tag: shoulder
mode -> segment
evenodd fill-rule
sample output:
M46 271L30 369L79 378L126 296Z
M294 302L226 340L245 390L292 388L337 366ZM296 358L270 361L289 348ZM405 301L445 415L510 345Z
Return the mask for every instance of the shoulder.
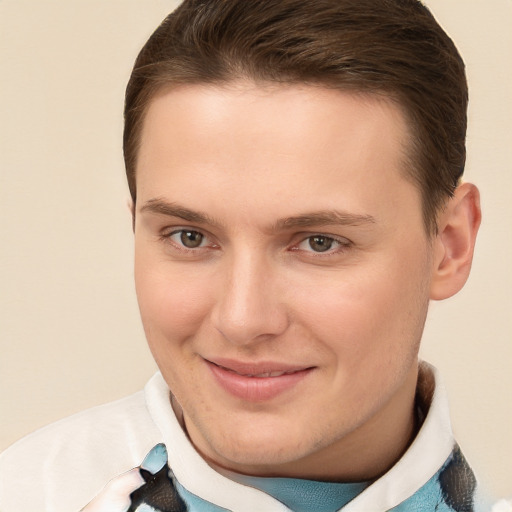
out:
M2 511L21 510L47 510L62 511L77 510L82 507L112 478L138 465L152 446L160 442L160 433L147 409L144 392L142 391L119 400L89 409L42 428L17 442L0 455L0 507Z

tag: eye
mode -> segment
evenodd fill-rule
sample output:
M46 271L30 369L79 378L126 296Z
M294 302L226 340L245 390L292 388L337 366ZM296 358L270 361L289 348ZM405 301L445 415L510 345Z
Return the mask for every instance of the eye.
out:
M350 241L345 239L339 240L333 237L319 234L315 234L304 239L296 246L296 250L313 253L334 253L341 252L350 245Z
M336 242L334 239L324 236L312 236L307 239L308 244L311 249L316 252L325 252L331 249Z
M194 230L183 229L171 232L167 237L178 246L182 246L188 249L193 249L201 247L206 245L206 240L205 236L201 233Z

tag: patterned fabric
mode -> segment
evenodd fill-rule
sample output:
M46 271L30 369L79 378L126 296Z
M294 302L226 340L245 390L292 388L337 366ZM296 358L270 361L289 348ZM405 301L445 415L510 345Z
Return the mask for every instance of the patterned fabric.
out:
M129 508L108 509L112 512L223 512L227 511L190 493L178 483L167 463L167 454L164 444L159 444L152 449L138 469L144 483L129 494ZM398 506L393 508L393 512L422 512L426 511L447 512L480 512L475 508L474 497L476 482L474 475L457 445L451 455L438 472L428 482L409 498ZM94 512L104 509L99 507L123 497L104 494L89 507L84 508L84 512ZM307 480L307 492L314 494L307 497L308 507L315 496L315 484ZM274 496L290 506L276 489ZM325 482L318 486L318 492L325 493ZM297 486L304 486L303 481L297 480ZM331 484L336 487L341 484ZM334 510L344 510L338 507Z

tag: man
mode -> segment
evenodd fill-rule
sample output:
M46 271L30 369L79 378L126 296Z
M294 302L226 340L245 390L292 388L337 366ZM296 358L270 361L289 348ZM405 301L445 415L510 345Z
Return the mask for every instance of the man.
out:
M128 180L133 202L136 289L147 339L160 371L140 394L78 415L27 438L2 456L1 510L211 510L349 510L480 510L476 479L451 435L445 397L434 368L418 361L418 351L429 302L456 294L468 278L480 216L477 187L460 180L464 168L467 92L463 63L455 47L424 6L414 0L342 0L192 1L185 1L154 33L137 59L126 93L124 150Z

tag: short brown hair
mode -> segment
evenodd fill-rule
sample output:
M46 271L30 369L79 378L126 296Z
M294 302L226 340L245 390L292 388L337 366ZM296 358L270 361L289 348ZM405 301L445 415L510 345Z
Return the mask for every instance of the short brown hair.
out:
M428 233L435 233L437 212L453 193L464 170L468 93L463 61L452 41L421 2L411 0L185 0L155 31L139 53L127 87L125 109L124 152L127 176L132 200L136 201L135 169L142 125L148 104L158 90L180 84L220 84L242 78L266 82L319 84L338 89L386 95L400 104L408 119L411 132L407 174L421 190L424 221Z

